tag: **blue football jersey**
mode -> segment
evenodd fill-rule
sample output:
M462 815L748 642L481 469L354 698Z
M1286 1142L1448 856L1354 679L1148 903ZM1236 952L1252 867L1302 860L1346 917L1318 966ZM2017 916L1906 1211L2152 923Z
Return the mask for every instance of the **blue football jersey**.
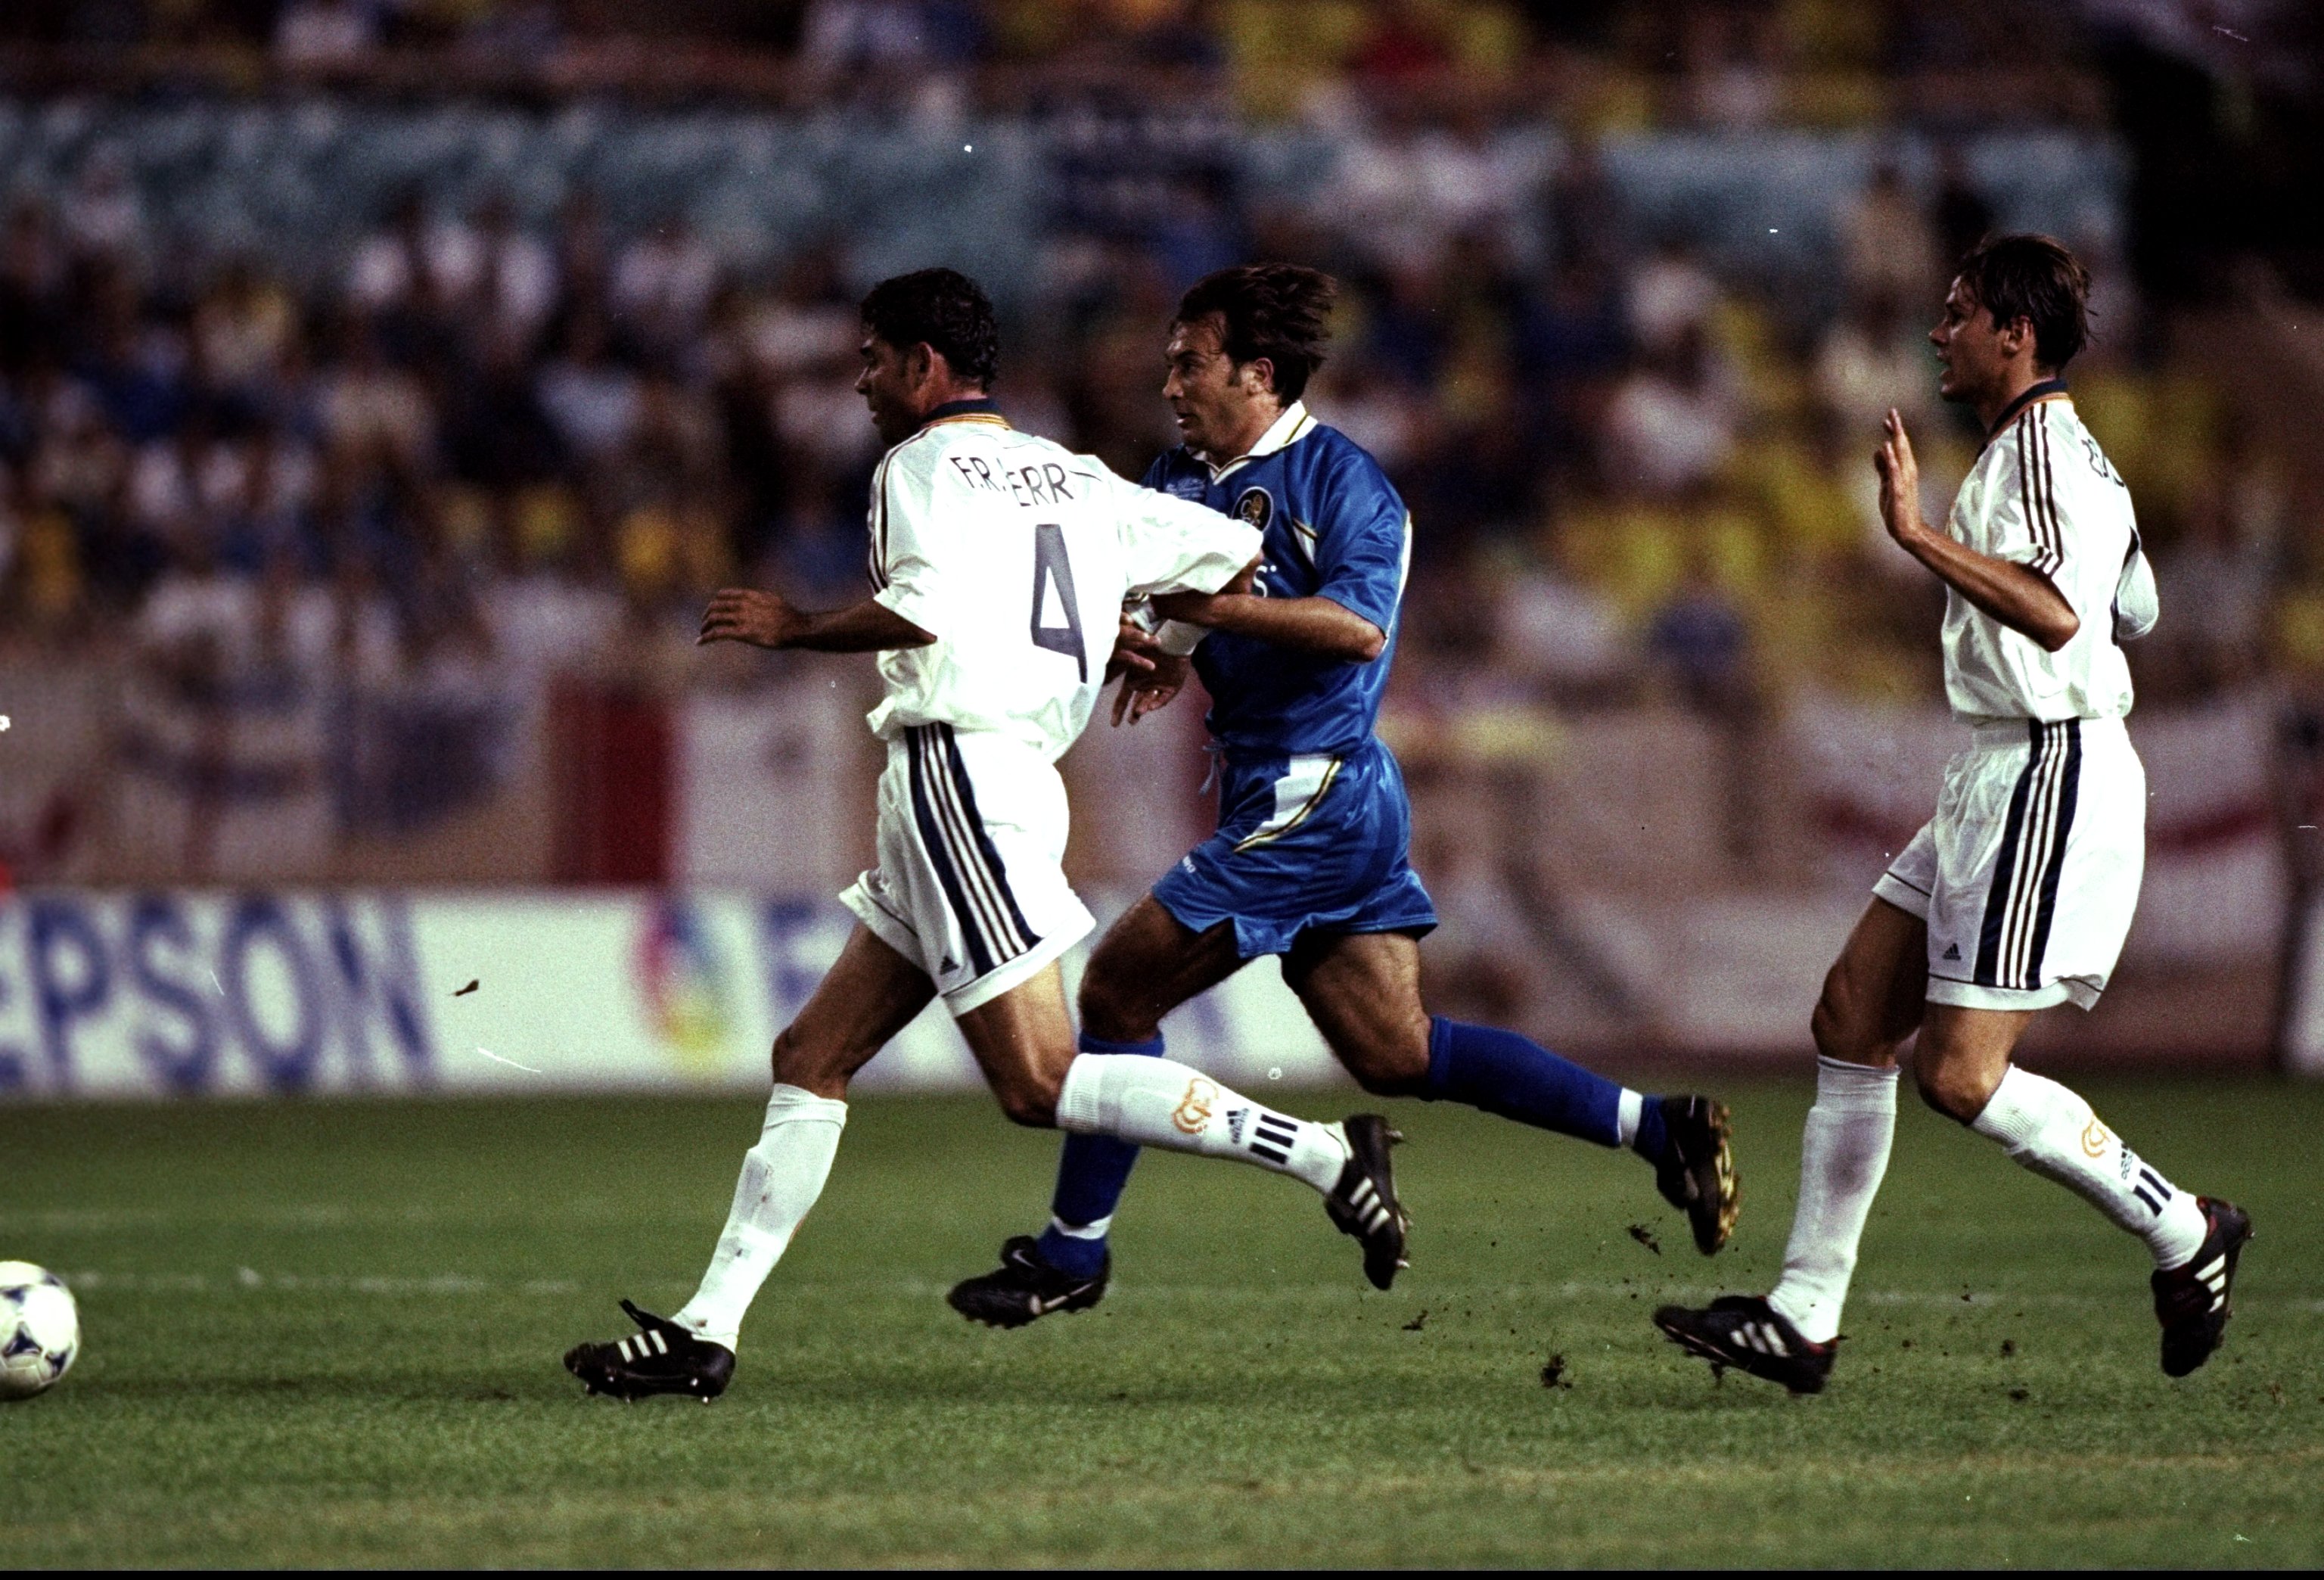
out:
M1295 402L1246 457L1218 472L1183 446L1158 457L1144 477L1145 485L1239 517L1261 531L1265 546L1257 587L1264 596L1324 596L1361 615L1380 629L1388 642L1378 660L1360 664L1295 651L1252 637L1213 631L1195 651L1193 664L1213 698L1208 727L1223 746L1235 754L1343 753L1358 748L1372 735L1397 639L1398 610L1410 555L1410 513L1374 458L1338 430L1317 422Z

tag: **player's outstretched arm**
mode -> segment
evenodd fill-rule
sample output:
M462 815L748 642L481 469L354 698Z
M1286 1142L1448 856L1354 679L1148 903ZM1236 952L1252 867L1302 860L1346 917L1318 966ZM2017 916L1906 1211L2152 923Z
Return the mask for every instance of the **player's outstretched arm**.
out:
M1880 478L1879 508L1890 537L1982 612L2054 653L2079 632L2080 619L2049 577L2031 567L1980 553L1923 523L1920 517L1917 464L1899 413L1892 408L1884 422L1884 441L1873 458Z
M1379 658L1386 646L1385 633L1370 620L1328 597L1271 598L1251 594L1222 592L1218 594L1172 593L1155 597L1156 610L1169 619L1253 637L1279 645L1355 662L1369 662Z
M777 592L727 587L714 595L702 621L696 645L732 640L766 648L849 652L925 646L936 641L934 635L872 598L840 610L820 613L799 610Z

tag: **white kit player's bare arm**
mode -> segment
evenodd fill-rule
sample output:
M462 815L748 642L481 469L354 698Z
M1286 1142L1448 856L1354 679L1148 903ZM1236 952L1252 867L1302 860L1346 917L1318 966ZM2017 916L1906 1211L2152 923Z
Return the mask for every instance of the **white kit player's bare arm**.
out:
M933 634L872 599L840 610L818 613L798 609L778 591L727 587L713 596L700 626L696 645L733 640L772 650L797 648L835 652L855 652L927 645L935 640Z
M1875 457L1880 478L1880 510L1890 536L1980 612L2054 652L2073 638L2080 622L2050 578L2059 564L2055 550L2023 531L2012 534L2002 522L1997 549L1984 551L1946 532L1931 530L1920 518L1917 462L1899 413L1892 408L1885 420L1883 444Z

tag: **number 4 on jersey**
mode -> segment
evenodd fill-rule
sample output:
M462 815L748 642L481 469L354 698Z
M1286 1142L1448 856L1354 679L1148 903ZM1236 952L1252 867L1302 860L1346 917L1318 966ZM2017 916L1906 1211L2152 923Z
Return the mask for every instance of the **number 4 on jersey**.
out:
M1036 646L1074 658L1082 683L1087 682L1087 659L1082 623L1079 615L1072 570L1061 526L1042 523L1036 528L1035 563L1030 629L1031 641ZM1064 620L1063 625L1044 625L1045 594L1052 586Z

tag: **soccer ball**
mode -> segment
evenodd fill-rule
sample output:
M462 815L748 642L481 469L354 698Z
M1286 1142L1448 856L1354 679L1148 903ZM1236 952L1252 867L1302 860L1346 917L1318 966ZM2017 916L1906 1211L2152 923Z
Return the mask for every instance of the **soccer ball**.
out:
M0 1401L26 1399L44 1391L60 1380L75 1360L80 1344L77 1305L62 1280L42 1267L23 1261L0 1261Z

